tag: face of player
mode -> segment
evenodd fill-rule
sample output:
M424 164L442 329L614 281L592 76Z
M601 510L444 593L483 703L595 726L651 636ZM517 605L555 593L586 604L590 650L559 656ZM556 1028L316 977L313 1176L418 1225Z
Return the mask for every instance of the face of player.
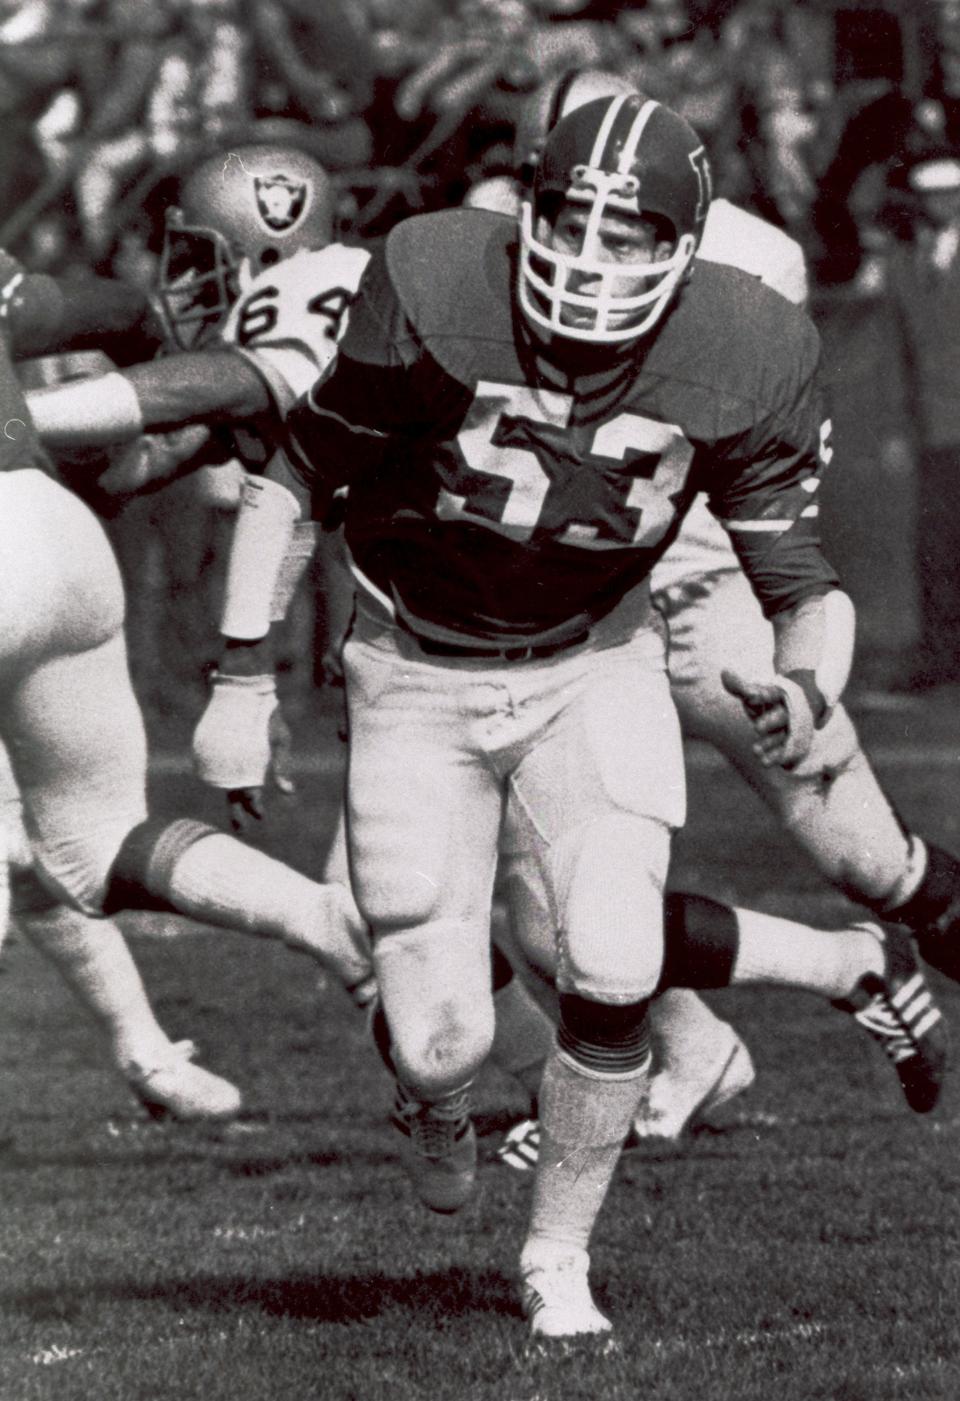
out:
M599 297L605 279L610 294L615 298L636 296L645 290L647 280L634 270L640 266L669 259L674 251L672 242L662 238L656 221L639 216L609 212L603 215L595 229L590 228L590 209L586 206L568 202L563 204L553 224L541 219L539 236L553 251L578 259L587 255L594 266L573 270L568 275L567 290L582 296ZM588 324L594 314L588 310L568 306L562 314L566 325ZM605 271L619 264L626 269L623 275L605 278ZM629 312L616 313L611 324L628 325Z

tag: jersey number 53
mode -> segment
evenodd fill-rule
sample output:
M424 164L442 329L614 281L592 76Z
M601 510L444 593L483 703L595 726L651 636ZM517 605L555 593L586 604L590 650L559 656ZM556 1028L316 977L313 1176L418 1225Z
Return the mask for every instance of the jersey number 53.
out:
M440 519L471 521L520 542L528 541L537 529L547 530L561 543L594 550L630 547L651 548L658 544L672 523L695 451L679 427L624 411L596 428L584 461L551 476L531 447L511 445L502 425L511 422L550 425L554 430L567 430L574 396L555 391L536 391L528 386L481 381L456 441L463 462L454 482L441 490L435 508ZM642 459L642 473L603 470L634 459ZM556 455L559 463L566 456L561 431Z

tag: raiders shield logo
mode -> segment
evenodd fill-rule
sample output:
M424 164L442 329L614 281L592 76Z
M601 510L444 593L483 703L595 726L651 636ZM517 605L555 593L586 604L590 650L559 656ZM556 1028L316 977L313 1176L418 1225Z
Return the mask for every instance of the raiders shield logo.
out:
M305 208L307 193L307 182L295 180L280 172L268 176L254 176L254 182L257 205L260 215L267 227L276 232L287 232L297 223Z

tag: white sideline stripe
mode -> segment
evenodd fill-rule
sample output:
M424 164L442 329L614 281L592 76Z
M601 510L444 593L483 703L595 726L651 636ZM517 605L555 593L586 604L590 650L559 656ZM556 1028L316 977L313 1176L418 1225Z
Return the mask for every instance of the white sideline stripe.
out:
M910 745L889 746L872 744L868 746L869 758L875 765L889 769L905 769L924 766L938 769L951 764L960 764L960 743L956 744ZM341 772L346 765L346 745L330 753L302 755L293 762L292 771L294 775L333 775ZM150 772L162 776L177 776L192 773L192 761L187 754L174 753L155 755L150 762ZM729 767L721 754L698 742L697 750L687 756L687 763L695 771L707 771Z

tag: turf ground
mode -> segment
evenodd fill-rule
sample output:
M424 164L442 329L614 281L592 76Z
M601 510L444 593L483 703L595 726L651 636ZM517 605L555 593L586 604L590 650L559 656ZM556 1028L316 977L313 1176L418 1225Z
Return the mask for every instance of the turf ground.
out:
M715 999L746 1033L759 1069L756 1086L680 1147L641 1150L625 1157L597 1233L594 1256L598 1298L616 1321L623 1346L614 1356L587 1349L560 1358L528 1354L509 1279L528 1208L529 1180L486 1162L476 1200L455 1220L429 1217L411 1200L384 1123L389 1088L341 994L318 991L311 963L278 947L177 923L142 921L133 928L135 949L168 1030L200 1041L205 1062L243 1084L248 1104L241 1123L218 1133L166 1129L141 1121L56 977L20 939L7 947L0 979L0 1056L4 1085L0 1164L0 1401L406 1401L634 1401L954 1401L960 1394L960 1163L960 1076L929 1120L908 1113L884 1058L845 1018L800 993L743 991ZM850 908L822 887L709 754L691 757L691 822L677 846L675 884L829 924ZM914 709L863 715L862 730L906 819L958 848L956 695L945 694ZM298 799L281 812L267 842L314 870L337 797L337 756L328 721L323 742L310 749ZM168 759L154 774L160 807L206 804L197 787ZM483 1084L482 1149L488 1160L499 1141L505 1086L491 1075ZM960 1029L960 994L935 977L954 1027Z

